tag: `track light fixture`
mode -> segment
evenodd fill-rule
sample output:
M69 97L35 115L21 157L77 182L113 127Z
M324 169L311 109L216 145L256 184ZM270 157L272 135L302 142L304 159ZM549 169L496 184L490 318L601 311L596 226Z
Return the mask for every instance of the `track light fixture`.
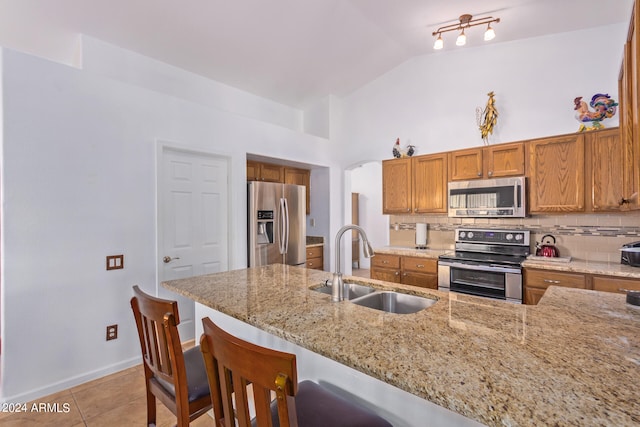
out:
M487 28L484 34L484 40L487 41L492 40L495 36L495 32L490 23L499 23L501 18L494 18L491 16L474 19L472 15L468 14L464 14L459 17L459 22L457 23L441 27L432 33L433 36L438 36L434 44L434 49L438 50L444 48L444 42L442 38L442 33L453 31L461 31L456 40L456 46L462 46L466 44L466 38L465 29L475 26L482 25L487 25Z

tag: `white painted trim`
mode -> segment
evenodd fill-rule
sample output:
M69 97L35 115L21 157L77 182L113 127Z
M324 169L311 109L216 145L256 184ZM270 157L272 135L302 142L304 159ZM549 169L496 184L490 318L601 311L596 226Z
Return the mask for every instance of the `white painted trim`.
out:
M142 363L141 355L136 357L111 365L57 382L49 384L47 386L30 390L24 393L12 396L6 396L1 399L0 403L10 402L15 403L22 403L40 399L45 396L65 390L121 371L133 367Z

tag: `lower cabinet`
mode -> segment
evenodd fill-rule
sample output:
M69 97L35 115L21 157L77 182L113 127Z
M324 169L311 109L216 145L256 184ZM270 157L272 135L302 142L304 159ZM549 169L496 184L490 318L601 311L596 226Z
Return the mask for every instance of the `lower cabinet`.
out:
M324 270L323 259L323 250L324 250L323 246L315 246L311 247L307 247L306 252L306 268Z
M625 290L640 290L640 280L636 279L629 279L615 278L604 276L593 276L592 279L593 290L609 292L621 293L625 293Z
M549 286L560 286L587 289L587 278L584 274L576 273L569 273L538 269L532 269L526 268L524 271L524 303L536 305L542 297Z
M426 288L437 289L438 285L437 280L437 260L428 258L382 254L377 254L371 260L371 278L381 280Z
M536 305L542 297L549 286L561 286L585 289L589 289L606 292L625 293L625 290L640 290L640 279L631 279L609 276L562 272L540 269L524 268L524 303Z

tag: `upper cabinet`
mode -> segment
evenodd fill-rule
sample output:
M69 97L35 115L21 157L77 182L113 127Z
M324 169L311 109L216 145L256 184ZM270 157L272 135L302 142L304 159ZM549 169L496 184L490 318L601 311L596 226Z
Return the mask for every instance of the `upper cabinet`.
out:
M624 51L624 56L619 78L619 95L620 133L622 149L623 175L623 188L621 202L623 209L640 209L640 202L638 196L640 189L640 69L638 62L640 58L640 45L636 30L640 24L640 2L636 1L634 6Z
M583 133L532 140L528 142L529 168L528 174L529 198L529 209L531 213L560 212L577 212L584 211L585 204L584 199L584 171L585 137Z
M454 151L449 153L449 180L452 181L482 179L516 176L522 176L525 172L525 156L524 143L520 142L515 143L501 144L490 146L467 149Z
M246 161L246 169L247 181L260 181L302 185L306 187L306 213L310 214L310 170L289 167L280 165L249 160Z
M586 173L587 179L585 192L586 196L586 211L594 212L609 211L619 211L621 207L621 201L623 197L623 180L624 148L620 140L620 130L616 128L589 132L585 135L586 153Z
M447 213L447 152L438 154L417 156L410 158L402 158L383 161L383 214L437 213Z
M284 183L291 184L302 185L306 187L306 213L309 214L310 212L310 196L309 192L310 186L310 171L305 169L299 169L295 168L285 167L284 172Z
M412 159L413 184L412 203L413 213L447 213L447 178L448 158L447 153L440 153L438 154L417 156Z
M383 214L406 214L411 213L412 189L412 158L407 157L398 159L386 160L382 162L383 166Z
M251 161L247 161L247 181L256 181L275 182L284 183L284 179L285 175L283 166L273 164Z

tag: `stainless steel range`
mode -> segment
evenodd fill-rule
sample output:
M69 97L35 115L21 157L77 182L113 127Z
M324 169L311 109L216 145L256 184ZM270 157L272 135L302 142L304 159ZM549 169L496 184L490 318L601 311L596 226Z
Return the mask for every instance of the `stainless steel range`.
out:
M441 255L438 262L438 289L508 301L515 303L522 303L523 295L522 269L521 264L530 253L530 232L526 230L482 229L461 228L455 230L455 254Z

